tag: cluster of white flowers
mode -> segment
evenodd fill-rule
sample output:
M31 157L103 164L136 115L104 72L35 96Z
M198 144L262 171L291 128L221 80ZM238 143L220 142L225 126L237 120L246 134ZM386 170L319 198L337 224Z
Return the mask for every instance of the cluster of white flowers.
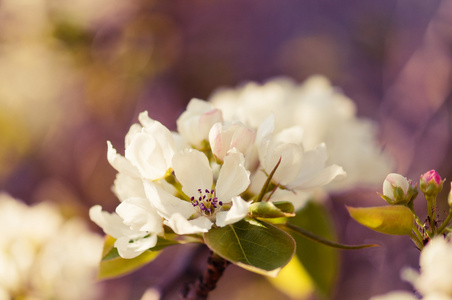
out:
M270 83L266 92L258 93L261 97L251 104L239 97L234 102L214 100L208 102L193 98L177 121L177 132L172 132L156 120L151 119L145 111L139 115L140 124L133 124L125 138L125 154L121 156L108 141L108 161L118 172L113 189L121 202L114 213L105 212L97 205L90 209L90 218L116 240L115 245L122 258L133 258L156 245L158 236L163 236L165 225L178 235L204 233L215 227L222 227L239 221L248 215L250 204L257 200L264 188L265 201L287 200L301 202L301 194L326 185L336 178L345 177L345 171L339 165L327 163L328 157L325 143L319 142L316 146L311 134L311 144L305 146L305 137L311 128L303 128L300 123L286 123L291 115L286 119L280 113L291 109L298 101L286 99L291 94L275 96L276 103L269 103L268 95L273 95L272 88L274 84ZM341 99L341 95L335 92L331 96ZM272 184L265 184L270 175ZM283 83L277 90L285 91ZM311 117L303 113L300 118Z
M54 206L48 203L44 203L31 207L24 204L5 194L0 194L0 299L63 299L67 300L94 299L98 291L94 283L102 250L103 239L96 234L90 232L80 219L72 219L65 221Z
M394 163L390 155L383 151L377 140L377 127L371 120L356 117L356 104L328 82L324 76L312 76L301 85L287 78L276 78L261 85L253 82L248 83L239 88L233 89L220 89L209 99L214 105L222 110L226 119L237 120L252 128L257 128L270 113L275 113L276 133L293 126L301 126L303 133L299 138L305 150L312 150L320 144L325 143L328 149L328 156L329 160L342 166L347 173L347 180L337 181L327 186L329 191L341 191L359 186L378 186L389 172L393 171Z
M441 237L436 237L430 241L422 251L420 257L420 273L412 269L406 269L402 271L402 278L412 283L415 289L422 295L424 300L452 300L452 242ZM375 296L370 300L394 300L398 299L415 300L419 298L408 292L397 291L380 296Z

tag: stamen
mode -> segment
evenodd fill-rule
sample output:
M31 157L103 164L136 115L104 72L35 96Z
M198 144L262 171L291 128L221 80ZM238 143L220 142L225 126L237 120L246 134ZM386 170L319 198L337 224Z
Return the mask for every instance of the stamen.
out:
M190 200L193 206L193 207L197 208L199 214L200 213L201 214L209 217L215 214L217 210L221 209L222 204L223 205L221 201L218 201L218 199L215 195L215 191L214 189L210 190L206 189L205 188L204 193L202 189L198 189L199 197L198 195L197 201L195 197L195 196L190 197Z

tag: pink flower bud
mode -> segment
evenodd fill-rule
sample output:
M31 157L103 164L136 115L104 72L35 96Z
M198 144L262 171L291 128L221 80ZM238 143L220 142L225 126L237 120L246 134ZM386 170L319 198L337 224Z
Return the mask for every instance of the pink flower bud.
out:
M426 195L437 195L442 189L443 184L444 180L442 180L439 174L434 170L431 170L421 175L420 180L420 188L422 192Z
M431 170L421 175L421 181L423 181L427 183L433 183L437 185L440 185L441 183L441 178L439 174L434 170Z

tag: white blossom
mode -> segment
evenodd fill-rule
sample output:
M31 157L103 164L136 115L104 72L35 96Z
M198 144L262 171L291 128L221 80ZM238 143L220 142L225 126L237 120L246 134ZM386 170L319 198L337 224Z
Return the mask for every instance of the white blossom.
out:
M133 207L133 200L131 204L125 201L121 203L129 206L129 210L124 211L125 220L116 213L110 213L103 211L100 205L93 206L90 210L89 213L91 220L101 227L105 233L116 239L114 245L117 249L120 256L124 258L133 258L139 255L145 251L155 246L157 242L157 235L162 232L162 226L160 217L158 215L150 216L144 221L141 219L133 220L133 215L140 215L139 207ZM158 226L158 221L160 221L160 226ZM141 221L141 227L136 224L140 224ZM153 221L152 217L156 217Z
M197 148L202 148L202 141L207 141L209 137L209 131L214 124L223 121L221 110L215 108L208 102L197 99L192 99L189 103L186 109L177 120L177 128L182 137L186 139L187 142Z
M207 158L202 152L192 149L187 149L178 153L173 157L173 166L176 178L181 183L183 192L188 198L184 200L176 197L152 182L145 182L145 188L148 198L161 216L166 219L165 224L171 227L176 233L181 234L207 232L215 222L217 226L224 226L238 221L247 215L249 204L237 195L246 190L249 184L249 172L244 168L244 156L233 148L225 158L217 179L214 184L214 171L210 166ZM223 207L232 203L232 208L226 211Z
M225 120L237 120L253 129L257 129L271 113L275 116L275 123L274 134L294 126L301 126L303 132L301 144L306 151L313 149L323 142L327 146L328 162L333 162L343 167L347 174L346 180L335 181L329 184L327 190L342 190L363 185L378 185L393 168L393 159L378 145L376 124L370 120L356 117L356 105L340 91L332 86L326 78L321 76L312 76L303 83L299 84L287 78L277 78L270 80L263 84L251 82L235 89L221 88L208 99L216 107L222 110Z
M172 157L176 149L176 144L172 134L163 124L148 117L147 112L144 112L139 115L141 126L137 124L133 125L126 136L125 149L125 157L119 155L109 141L107 157L109 162L118 172L126 174L130 176L139 178L142 177L151 180L156 180L164 177L171 168Z
M256 140L261 165L268 174L278 165L272 179L278 183L291 189L313 189L327 184L337 177L345 176L344 170L340 167L336 165L326 166L327 156L325 145L322 144L309 151L305 152L300 144L303 130L299 127L293 127L285 129L277 134L273 134L274 128L274 117L272 115L261 124L258 130Z
M94 283L102 250L103 241L101 237L89 231L85 223L79 218L64 219L55 206L50 203L44 202L34 206L28 206L6 194L0 193L0 299L60 299L64 300L95 299L99 290Z

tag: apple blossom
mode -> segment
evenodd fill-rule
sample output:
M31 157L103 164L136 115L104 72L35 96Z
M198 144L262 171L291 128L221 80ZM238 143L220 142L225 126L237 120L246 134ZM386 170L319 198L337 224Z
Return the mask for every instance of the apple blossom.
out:
M99 287L94 284L99 262L101 256L103 239L98 235L90 231L83 220L75 217L68 219L64 219L59 209L51 202L42 202L33 206L29 206L4 193L0 193L0 299L59 299L66 300L89 299L98 299Z
M136 124L132 125L126 137L125 150L125 157L119 155L109 141L108 143L108 151L107 156L110 163L115 169L122 173L125 173L133 177L142 177L151 180L156 180L165 176L171 167L171 161L176 149L176 144L172 133L164 126L159 122L148 118L147 111L139 114L139 119L142 126Z
M160 219L160 226L158 226L159 215L154 215L155 219L151 221L147 220L144 222L148 221L152 226L141 224L140 228L132 219L134 215L139 215L140 212L136 212L140 208L131 209L130 212L124 213L126 215L126 221L116 213L110 213L103 211L101 205L96 205L91 208L89 212L90 218L96 224L103 229L105 233L115 238L116 240L114 245L117 249L120 256L124 258L133 258L139 255L148 249L154 247L157 241L157 234L162 232L163 228ZM136 229L132 229L129 224L135 225ZM129 208L133 207L129 204ZM151 215L148 219L152 219ZM122 202L126 204L127 206L127 202ZM153 230L152 232L147 230Z
M375 185L381 182L387 174L391 172L394 167L393 159L387 152L383 151L378 142L376 124L372 120L357 117L356 105L338 89L331 85L327 78L318 75L309 77L306 81L300 84L291 79L282 77L272 79L262 84L252 82L246 83L236 88L220 88L208 99L214 106L222 110L225 120L236 120L256 130L271 113L275 115L275 134L287 128L300 125L304 130L301 144L305 150L311 150L321 143L325 143L327 147L329 160L343 167L347 172L347 179L333 182L323 189L330 191L339 191L365 185Z
M211 128L215 123L222 122L223 120L221 111L215 108L208 102L197 99L192 99L189 103L185 112L184 111L177 120L177 128L182 137L186 139L188 143L192 145L196 148L202 149L202 142L208 140L209 136L209 132Z
M173 159L173 165L175 176L182 186L182 191L187 198L184 200L172 195L154 183L145 182L145 191L152 205L165 220L165 224L169 226L178 234L183 234L207 232L215 222L217 226L224 226L235 222L245 217L248 213L249 204L237 195L246 190L249 184L249 173L245 168L243 154L233 149L225 156L224 163L219 171L218 177L214 185L214 172L210 166L207 158L202 152L192 149L187 149L182 152L176 153ZM233 205L229 210L224 209L226 205Z
M327 184L337 177L345 176L345 171L340 167L336 165L326 166L327 156L325 144L321 144L309 151L304 152L303 148L299 143L302 136L302 129L299 127L294 127L283 130L277 134L273 134L274 126L274 117L270 116L261 125L258 130L256 140L260 161L265 171L269 174L278 163L279 164L272 178L275 182L291 189L313 189Z

